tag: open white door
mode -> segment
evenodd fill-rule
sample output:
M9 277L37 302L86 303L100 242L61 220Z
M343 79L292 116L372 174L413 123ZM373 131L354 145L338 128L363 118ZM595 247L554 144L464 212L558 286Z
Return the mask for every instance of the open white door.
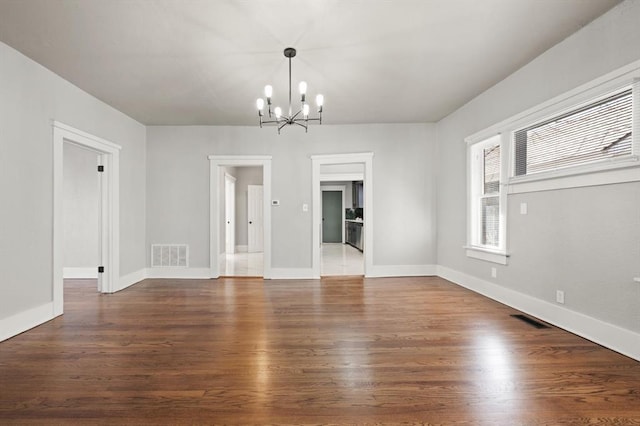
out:
M232 176L225 173L225 252L228 254L235 254L235 183L236 179Z
M264 233L263 228L263 185L248 185L248 212L247 216L248 222L248 252L263 252L263 237Z

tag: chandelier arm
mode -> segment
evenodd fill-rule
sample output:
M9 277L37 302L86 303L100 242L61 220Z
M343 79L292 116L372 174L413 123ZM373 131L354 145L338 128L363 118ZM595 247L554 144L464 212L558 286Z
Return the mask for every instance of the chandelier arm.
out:
M303 124L299 121L295 121L292 123L300 126L304 128L305 130L306 133L308 129L308 126L305 124Z
M308 118L306 119L298 119L295 121L321 121L321 118Z

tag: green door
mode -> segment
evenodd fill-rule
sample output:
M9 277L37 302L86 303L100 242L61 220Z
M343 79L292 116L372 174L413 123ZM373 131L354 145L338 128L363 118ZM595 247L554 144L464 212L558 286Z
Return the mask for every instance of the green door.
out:
M342 191L322 191L322 243L342 243Z

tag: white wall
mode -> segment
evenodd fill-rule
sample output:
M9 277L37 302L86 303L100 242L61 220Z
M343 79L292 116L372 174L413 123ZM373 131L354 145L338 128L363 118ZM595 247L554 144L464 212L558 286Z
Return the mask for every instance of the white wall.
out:
M120 271L123 276L144 269L145 212L145 127L86 93L4 44L0 43L0 152L0 193L3 197L0 212L0 317L0 331L6 331L6 327L18 327L11 318L52 302L52 266L53 162L52 121L56 120L121 145L120 208Z
M64 146L64 181L63 185L64 197L63 203L64 209L64 250L63 259L65 268L91 268L97 275L97 267L100 263L99 252L99 177L96 169L98 156L95 152L67 143Z
M302 203L311 204L311 155L318 154L373 152L373 181L375 220L373 260L375 265L432 265L436 264L435 227L435 197L434 126L429 124L365 125L333 126L311 126L307 134L297 128L285 128L279 136L275 128L207 126L174 127L168 126L147 127L148 236L147 241L185 241L190 244L191 266L201 268L209 266L209 155L269 155L273 157L272 196L282 204L272 209L272 267L277 268L311 268L312 209L302 212ZM325 122L331 122L328 114Z
M554 310L556 289L564 289L567 303L562 306L568 316L576 313L640 333L640 285L631 279L640 273L640 182L512 195L508 197L508 247L511 254L508 266L502 266L467 258L463 247L466 243L467 177L465 137L470 135L640 58L640 1L627 1L571 36L437 124L438 150L438 263L444 267L460 273L469 281L477 279L497 285L493 291L530 296L541 306ZM527 201L530 212L525 216L519 214L519 203ZM497 278L491 278L491 267L497 267Z

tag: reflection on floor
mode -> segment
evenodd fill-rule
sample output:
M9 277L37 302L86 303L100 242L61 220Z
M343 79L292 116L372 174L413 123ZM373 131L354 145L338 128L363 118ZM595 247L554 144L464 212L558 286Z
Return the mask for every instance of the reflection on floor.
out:
M245 253L225 254L220 254L220 276L250 276L254 277L259 276L263 276L263 253Z
M325 276L338 275L364 275L364 260L363 253L351 246L346 244L336 243L323 243L321 254L321 275Z

